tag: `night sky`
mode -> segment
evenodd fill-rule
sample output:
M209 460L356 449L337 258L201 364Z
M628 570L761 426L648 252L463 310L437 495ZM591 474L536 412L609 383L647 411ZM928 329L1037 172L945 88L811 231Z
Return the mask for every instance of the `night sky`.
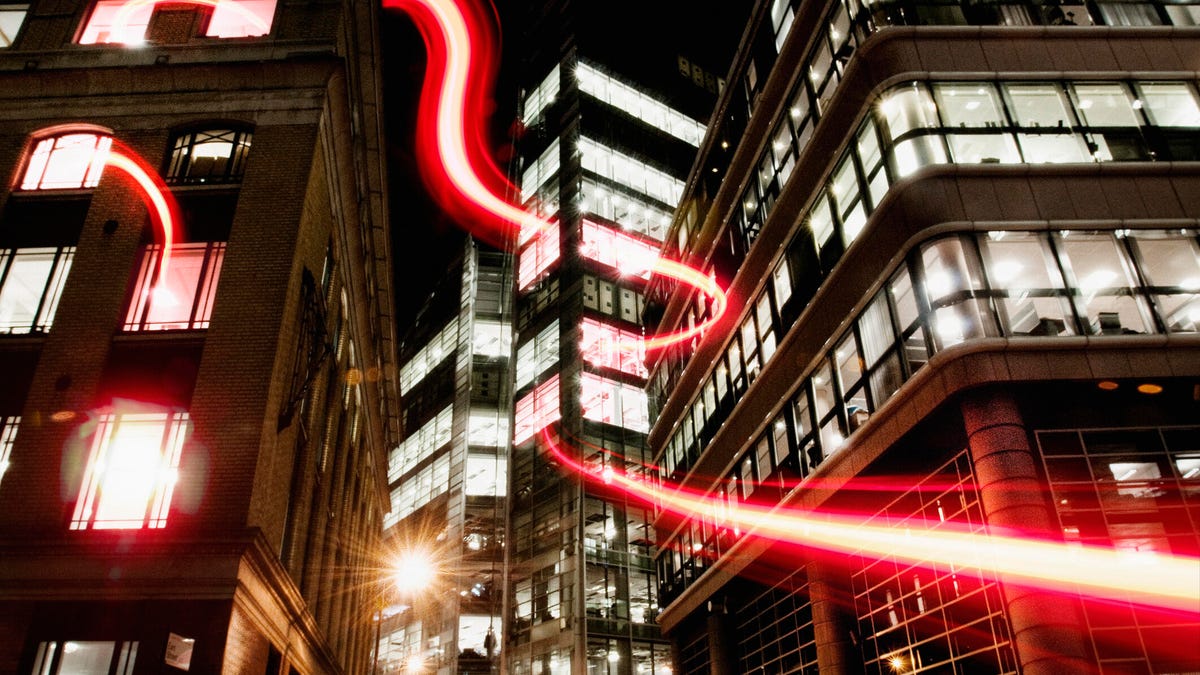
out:
M413 154L417 98L424 75L425 52L418 32L403 14L386 10L381 24L388 165L397 322L400 337L447 268L448 262L460 251L464 237L462 230L433 204L424 189ZM674 50L724 76L744 26L752 0L585 0L611 8L611 26L605 26L613 35L614 55L631 57L638 44L654 44L660 52ZM511 155L511 131L517 103L517 78L520 16L526 11L529 1L499 0L497 6L504 52L495 95L496 112L491 124L498 165Z

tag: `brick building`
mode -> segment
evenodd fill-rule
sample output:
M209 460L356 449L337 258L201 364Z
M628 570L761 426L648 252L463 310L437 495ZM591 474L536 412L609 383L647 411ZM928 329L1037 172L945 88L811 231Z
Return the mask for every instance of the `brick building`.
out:
M398 439L390 264L381 140L375 3L250 0L168 3L36 0L0 8L0 349L0 671L28 673L345 673L367 671L373 642L373 593L367 581L386 503L386 450ZM115 168L112 140L132 150L163 178L184 214L166 272L151 290L164 245L135 184Z

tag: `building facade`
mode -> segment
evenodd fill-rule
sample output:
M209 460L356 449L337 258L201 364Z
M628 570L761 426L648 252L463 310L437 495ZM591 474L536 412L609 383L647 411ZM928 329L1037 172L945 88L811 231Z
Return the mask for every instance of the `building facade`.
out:
M701 139L713 99L702 74L696 87L690 67L670 53L661 59L638 36L622 8L578 2L538 3L526 21L519 181L521 203L551 224L517 242L515 283L513 411L507 555L505 673L557 674L659 672L669 665L669 650L658 629L650 513L643 505L590 489L581 478L551 460L541 433L545 428L582 451L591 467L645 465L644 439L651 425L644 388L646 372L637 342L641 339L648 265L657 255ZM617 35L629 40L626 50L613 48Z
M983 533L1017 531L1059 542L1098 545L1144 556L1197 554L1200 549L1200 402L1200 248L1200 110L1196 6L1147 3L812 3L759 1L678 212L663 253L712 271L729 290L729 312L704 337L658 354L651 363L649 452L667 488L693 490L733 512L745 504L786 512L855 514L863 523L898 528L917 518ZM1197 615L1154 611L1125 597L1089 600L1070 588L1060 592L1031 589L977 566L914 565L912 550L886 556L816 550L801 539L780 542L725 519L661 515L657 519L660 625L671 640L676 674L769 672L1172 673L1200 670ZM664 304L663 330L703 322L713 311L702 299L657 283L649 297Z
M386 503L386 450L399 440L384 164L382 159L375 5L367 2L303 3L269 0L165 3L106 1L35 2L0 5L0 118L0 392L0 671L19 673L355 673L369 670L375 586L368 583ZM159 188L173 196L181 217L169 239L152 217Z
M431 554L436 574L429 587L391 598L380 635L377 672L493 673L498 662L502 629L504 533L508 452L510 446L511 256L488 250L468 238L463 251L417 315L401 343L399 378L404 438L390 453L388 472L392 511L385 518L385 550L398 557L424 551Z

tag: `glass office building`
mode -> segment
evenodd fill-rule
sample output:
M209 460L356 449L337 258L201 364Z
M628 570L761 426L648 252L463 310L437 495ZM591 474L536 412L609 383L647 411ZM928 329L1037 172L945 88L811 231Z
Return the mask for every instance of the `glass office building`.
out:
M1195 6L1163 3L802 3L768 0L757 3L714 119L665 240L667 256L706 263L731 296L729 313L702 338L655 354L650 363L648 452L666 488L694 489L732 512L742 506L852 513L863 523L898 528L918 518L980 533L1017 529L1056 541L1109 547L1135 555L1196 555L1200 547L1200 428L1195 425L1200 366L1200 228L1200 92L1192 64L1199 56ZM679 517L657 515L660 625L676 650L675 673L1112 672L1171 673L1199 670L1197 616L1157 612L1121 596L1098 602L1073 592L1036 591L978 567L913 563L914 553L824 552L771 540L729 518ZM694 325L712 314L704 299L656 281L647 294L664 305L663 330Z

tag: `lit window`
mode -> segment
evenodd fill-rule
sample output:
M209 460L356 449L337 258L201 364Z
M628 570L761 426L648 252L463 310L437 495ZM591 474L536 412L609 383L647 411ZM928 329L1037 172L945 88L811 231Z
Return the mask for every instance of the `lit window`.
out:
M99 182L113 140L107 136L94 133L68 133L38 140L30 157L21 184L21 190L77 189L95 187Z
M411 359L400 368L400 389L402 394L410 392L418 384L442 361L455 352L457 341L458 323L456 318L448 324Z
M20 420L20 416L0 416L0 482L10 465L11 454Z
M183 412L167 413L108 413L101 415L94 437L79 497L70 526L72 530L87 529L117 529L162 528L166 526L172 493L176 482L181 450L190 426L188 414Z
M516 373L515 386L518 390L531 382L536 376L558 362L560 347L559 324L557 319L533 337L519 347L516 360Z
M618 426L644 433L649 431L649 421L646 395L643 390L599 377L588 373L582 373L581 378L581 395L580 399L583 417L595 421Z
M497 321L478 320L474 321L473 354L488 357L508 357L511 347L511 330L509 324Z
M74 247L0 250L0 333L23 333L47 331L51 326L74 253Z
M29 5L25 4L0 4L0 48L6 48L12 45L20 29L27 14Z
M705 131L705 126L660 102L648 95L586 64L578 64L576 71L580 91L596 98L632 116L693 146L699 146Z
M647 243L607 227L602 226L585 219L582 224L582 253L585 257L645 279L650 278L650 270L659 255L658 246Z
M389 454L388 481L394 482L417 465L447 444L451 438L453 415L453 406L448 406L410 435L396 448Z
M531 285L540 278L543 274L560 256L560 236L557 225L553 223L538 232L530 242L526 244L519 254L518 275L518 290L523 290Z
M522 121L528 124L538 118L546 107L552 104L557 98L560 87L560 70L557 63L539 86L526 97L522 117Z
M475 454L468 454L463 482L464 494L470 496L491 496L502 497L506 495L507 475L507 463L504 457L493 455Z
M146 246L124 325L126 331L201 329L208 327L225 248L225 242L203 242L176 245L170 257L165 278L154 283L162 250L160 245Z
M129 675L133 672L139 642L83 641L40 642L32 671L39 675Z
M644 354L641 348L642 340L640 335L586 318L581 321L582 336L581 343L581 353L584 360L596 367L610 368L632 375L645 378L647 373L644 363Z
M222 183L239 181L243 174L252 139L252 132L227 129L216 129L188 132L177 136L172 143L172 152L166 178L167 183Z
M509 431L509 421L506 413L502 414L498 411L480 410L472 410L469 417L468 442L471 446L494 447L504 447Z
M561 419L559 392L559 376L555 375L518 401L514 411L514 444L519 444L527 440L553 422Z
M140 44L144 42L156 8L163 3L159 0L98 0L79 40L80 44ZM201 14L207 18L207 25L200 30L205 37L230 38L262 36L270 32L276 4L275 0L171 0L172 5L195 5Z

